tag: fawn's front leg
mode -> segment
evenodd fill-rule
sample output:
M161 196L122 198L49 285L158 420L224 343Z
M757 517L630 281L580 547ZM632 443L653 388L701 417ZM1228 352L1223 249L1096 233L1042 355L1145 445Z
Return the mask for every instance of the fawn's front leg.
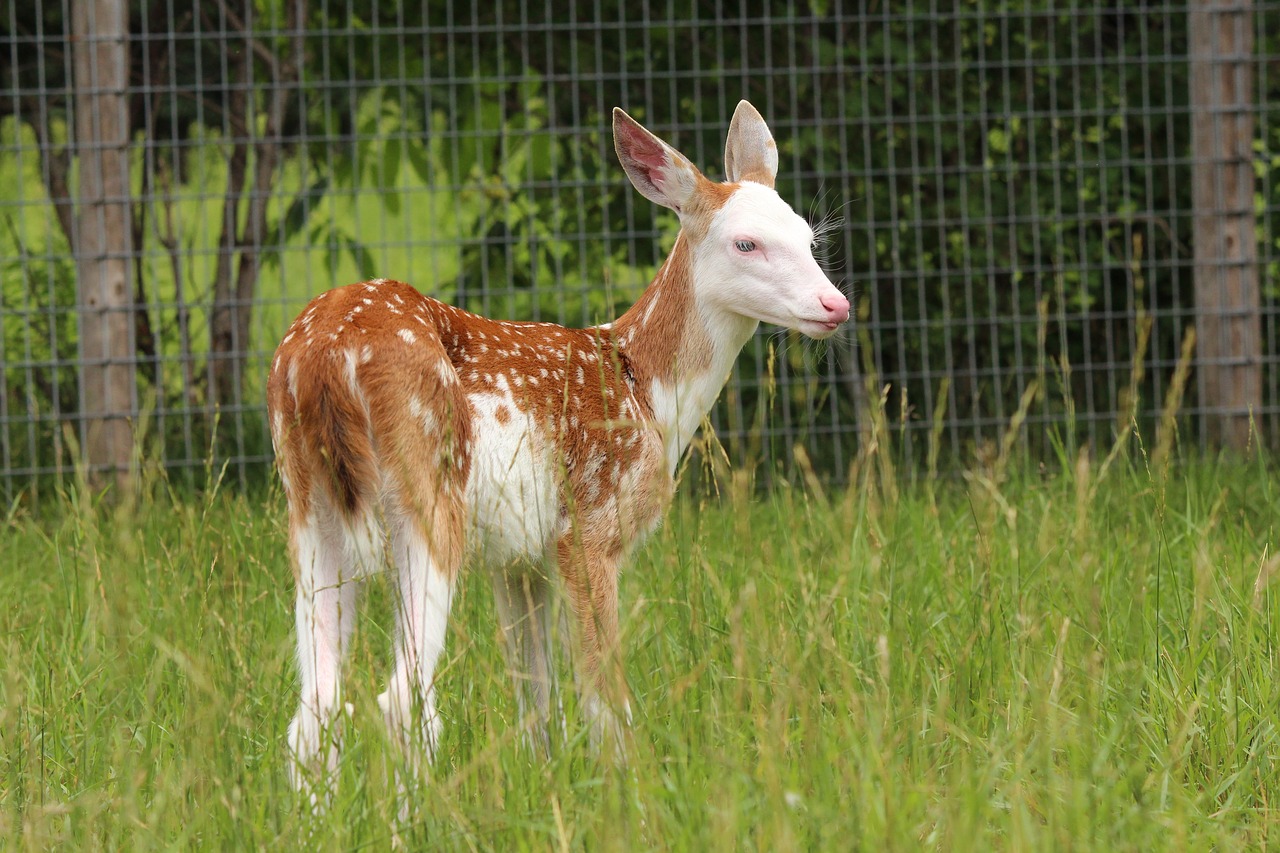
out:
M525 725L525 740L530 747L545 754L550 750L552 702L556 687L552 655L555 626L552 582L544 575L541 567L518 566L494 570L493 583L497 613L520 713Z
M621 549L608 543L583 542L576 531L565 535L557 542L557 557L567 596L578 625L580 652L575 668L594 746L602 750L606 741L611 742L619 757L625 758L623 727L631 722L630 704L619 646L618 613L618 570L621 559Z

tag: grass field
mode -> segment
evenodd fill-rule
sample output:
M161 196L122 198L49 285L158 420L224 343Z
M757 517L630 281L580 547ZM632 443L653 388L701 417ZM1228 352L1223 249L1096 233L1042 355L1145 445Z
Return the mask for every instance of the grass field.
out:
M457 599L439 695L447 726L433 780L419 791L408 846L450 849L1081 850L1254 850L1274 846L1280 790L1276 637L1280 637L1275 550L1278 497L1265 466L1185 461L1162 479L1136 454L1100 475L1097 463L917 483L867 472L847 493L783 486L762 497L729 485L716 498L683 497L623 578L625 641L636 712L629 766L622 772L594 759L570 702L567 741L550 760L532 758L520 739L485 579L469 575ZM356 708L334 808L315 819L300 808L286 781L284 734L295 704L291 577L285 555L281 497L164 495L122 510L90 505L73 491L37 516L15 510L4 523L0 576L0 845L9 849L385 849L391 839L387 746L374 717L390 648L387 584L371 583L347 682Z

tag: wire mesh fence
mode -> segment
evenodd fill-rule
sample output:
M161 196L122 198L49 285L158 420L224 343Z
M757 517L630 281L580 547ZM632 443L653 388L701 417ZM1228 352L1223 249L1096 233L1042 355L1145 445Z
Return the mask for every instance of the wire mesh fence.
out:
M761 109L780 144L779 193L824 228L828 269L857 300L856 330L820 348L766 327L749 346L712 420L731 455L773 471L799 443L822 470L838 480L854 456L868 403L881 395L908 460L920 460L929 434L955 459L983 450L1025 405L1029 453L1081 441L1104 442L1132 421L1151 421L1166 401L1190 327L1199 330L1201 351L1182 407L1184 435L1215 441L1244 419L1268 437L1280 408L1276 363L1277 229L1272 212L1280 145L1272 94L1280 90L1280 3L844 3L833 0L778 4L537 2L391 4L377 0L220 0L208 3L37 0L0 6L0 461L7 495L68 470L98 421L127 421L126 440L175 475L224 465L243 482L262 476L271 457L263 404L266 365L285 326L309 297L332 286L377 276L407 280L425 292L489 315L584 325L613 319L640 293L674 237L676 220L633 193L612 153L608 114L620 104L718 178L726 122L740 97Z

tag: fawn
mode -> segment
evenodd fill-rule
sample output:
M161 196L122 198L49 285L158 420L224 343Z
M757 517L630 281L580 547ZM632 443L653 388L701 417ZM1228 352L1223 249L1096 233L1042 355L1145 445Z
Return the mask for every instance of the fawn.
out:
M399 585L394 670L378 701L394 739L413 765L433 753L440 731L432 678L443 646L452 593L467 552L491 572L499 619L522 712L548 724L551 698L551 595L562 587L579 649L574 664L594 738L617 735L631 713L618 652L618 572L625 555L658 524L672 496L676 463L725 383L736 357L762 321L820 338L830 336L849 316L849 302L813 260L814 231L773 189L778 161L777 147L760 113L742 100L726 134L725 184L708 180L683 156L618 108L613 112L614 147L631 182L643 196L678 213L681 229L667 259L639 300L615 322L581 330L534 322L503 322L475 315L423 295L405 283L381 279L338 288L315 297L287 330L270 367L268 402L272 439L288 503L290 550L297 582L296 618L302 702L288 732L295 785L304 786L304 773L334 772L340 739L330 732L342 707L339 667L352 634L359 578L382 569L388 551Z

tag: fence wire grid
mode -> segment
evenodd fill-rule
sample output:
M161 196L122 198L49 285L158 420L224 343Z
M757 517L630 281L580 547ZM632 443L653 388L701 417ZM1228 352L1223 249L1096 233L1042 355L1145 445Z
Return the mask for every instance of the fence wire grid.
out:
M221 0L205 3L38 0L0 6L0 462L7 496L68 470L101 406L126 415L142 453L176 475L224 466L244 483L262 477L271 457L263 402L266 368L285 326L312 295L339 284L387 276L486 315L584 325L613 319L639 295L674 238L676 220L632 191L611 149L610 109L621 105L713 177L721 177L724 133L738 99L753 101L779 140L781 196L827 230L823 262L858 306L853 330L821 347L767 327L749 344L712 420L734 460L778 471L802 444L821 471L839 480L856 454L868 402L887 386L887 412L908 461L921 462L938 412L942 453L963 461L1003 433L1025 395L1027 452L1049 452L1050 441L1106 443L1133 418L1153 423L1168 396L1187 332L1213 311L1242 325L1226 336L1244 347L1200 354L1181 411L1185 436L1212 441L1214 418L1248 416L1265 441L1280 413L1280 372L1276 371L1277 197L1280 3L838 2L750 4L573 2L389 3L378 0ZM1225 81L1208 103L1196 93L1200 74ZM116 302L93 303L99 280L113 282ZM1208 297L1207 272L1221 273L1217 306ZM1218 390L1258 385L1242 402Z

